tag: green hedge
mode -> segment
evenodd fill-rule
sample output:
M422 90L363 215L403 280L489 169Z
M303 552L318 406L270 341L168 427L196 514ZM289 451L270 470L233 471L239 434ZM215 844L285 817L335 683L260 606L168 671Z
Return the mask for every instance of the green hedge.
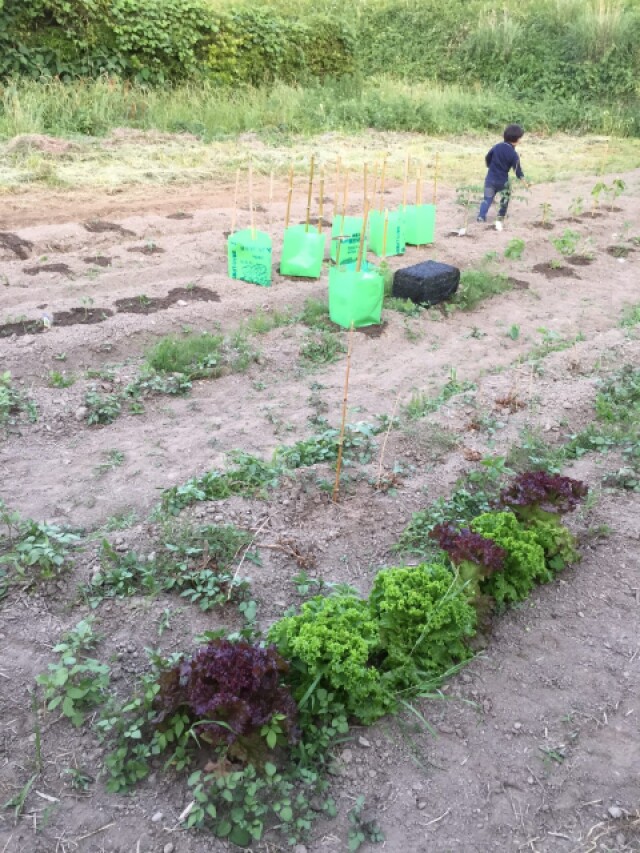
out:
M355 71L355 37L349 27L330 18L314 15L302 21L276 15L267 7L233 9L223 12L214 11L206 0L35 0L6 0L4 7L0 4L0 78L16 73L37 78L58 76L68 78L115 74L145 82L159 83L188 78L206 77L223 84L245 83L257 85L277 79L299 81L321 77L339 77Z

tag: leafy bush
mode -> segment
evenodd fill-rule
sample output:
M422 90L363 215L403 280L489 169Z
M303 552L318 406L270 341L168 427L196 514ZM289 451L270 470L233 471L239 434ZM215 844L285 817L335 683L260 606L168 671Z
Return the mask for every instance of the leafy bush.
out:
M514 514L507 512L489 512L479 516L472 521L470 526L472 531L492 540L506 552L503 570L492 574L481 583L482 591L488 593L500 604L516 602L525 599L536 584L550 581L554 577L546 565L543 548L539 545L535 534L522 526Z
M485 269L464 270L461 275L459 288L452 300L452 304L464 311L471 311L484 300L507 291L511 290L512 286L506 276L500 273L493 273Z
M282 618L272 626L268 634L269 641L275 643L281 653L291 664L290 680L294 687L294 696L303 707L310 694L319 687L333 693L349 714L364 723L371 723L393 707L393 699L383 687L380 672L371 662L380 651L378 623L371 613L367 602L357 598L354 594L344 593L330 596L326 598L318 596L303 604L300 614Z
M401 567L382 570L377 574L370 597L371 612L379 625L380 644L383 654L381 668L386 673L385 680L396 689L417 689L421 683L431 682L471 656L466 640L475 633L476 611L468 604L461 585L452 573L442 565L421 565L413 567Z

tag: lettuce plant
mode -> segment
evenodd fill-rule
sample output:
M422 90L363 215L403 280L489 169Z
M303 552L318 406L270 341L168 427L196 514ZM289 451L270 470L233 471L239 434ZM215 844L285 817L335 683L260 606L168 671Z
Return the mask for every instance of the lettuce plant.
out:
M543 471L532 471L518 475L509 486L502 491L499 498L499 506L511 510L525 527L533 532L544 551L548 567L557 572L569 564L575 562L579 559L575 538L561 522L560 516L574 510L588 493L588 487L582 482L568 477L550 474Z
M472 656L466 640L475 634L476 615L457 577L444 565L421 564L417 566L391 568L380 571L376 577L370 598L371 611L379 626L380 642L382 653L381 666L385 673L385 681L395 689L417 688L422 684L444 676L446 672Z
M554 577L546 565L544 552L534 532L525 528L512 512L491 512L480 515L471 522L471 530L492 541L506 552L502 570L493 573L481 583L482 590L490 595L500 604L524 600L536 584L550 581Z
M271 728L275 719L278 730L295 742L297 738L297 707L288 689L282 682L289 668L273 646L264 647L244 641L235 642L225 639L216 639L197 651L192 657L184 659L160 676L160 690L153 705L158 713L154 721L159 727L179 711L186 712L192 725L193 734L207 742L217 745L231 744Z

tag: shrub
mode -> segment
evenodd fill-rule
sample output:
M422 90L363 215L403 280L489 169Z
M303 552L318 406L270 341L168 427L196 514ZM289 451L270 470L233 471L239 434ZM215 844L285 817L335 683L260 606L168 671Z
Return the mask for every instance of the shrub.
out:
M300 614L283 618L274 624L268 634L269 641L274 642L283 656L291 662L292 669L289 677L294 686L294 696L303 707L312 691L322 688L334 694L349 714L366 724L371 723L393 707L393 699L383 688L380 672L372 665L372 661L380 651L378 624L369 609L368 603L356 597L354 593L341 593L326 598L318 596L303 604Z
M453 667L466 660L472 655L465 641L475 633L476 613L468 603L461 585L453 574L444 566L422 564L418 566L392 568L381 571L376 577L370 598L371 612L379 624L380 644L383 654L382 667L390 684L397 689L402 688L416 689L421 684L443 676Z
M470 523L471 530L493 541L507 552L503 570L494 573L481 583L482 591L488 593L500 604L516 602L525 599L536 584L551 581L552 575L546 565L543 548L539 545L535 534L522 526L514 514L507 512L489 512L479 516Z

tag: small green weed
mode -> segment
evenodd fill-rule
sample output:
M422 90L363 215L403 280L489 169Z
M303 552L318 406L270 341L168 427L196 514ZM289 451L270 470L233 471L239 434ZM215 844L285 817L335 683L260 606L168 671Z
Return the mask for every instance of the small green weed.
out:
M122 407L118 395L114 394L108 394L102 395L94 389L86 392L85 397L85 406L87 410L86 418L88 425L93 425L97 424L104 425L111 424L117 419L121 412Z
M12 382L12 377L10 372L7 371L0 374L0 428L6 428L15 425L22 414L27 414L29 421L34 422L37 420L37 410L35 404L22 393L15 388Z
M158 373L171 374L182 374L189 379L208 377L219 375L223 365L223 337L219 335L212 335L208 333L203 333L198 335L190 334L182 337L170 336L161 339L147 352L146 361L149 368Z
M624 328L630 328L634 327L640 323L640 303L628 306L623 310L619 325Z
M94 658L82 657L83 653L94 646L97 640L93 633L91 619L83 620L71 631L64 636L62 642L56 645L53 650L59 657L59 661L48 665L48 671L35 677L37 684L44 688L48 711L59 707L63 714L77 727L82 726L87 711L102 703L106 699L110 678L109 668Z
M474 391L476 387L475 384L469 381L458 381L456 370L452 368L449 379L440 392L436 397L432 397L424 392L413 392L411 399L404 409L406 416L411 419L418 419L436 411L450 399L459 394Z
M348 814L349 822L348 844L347 848L350 853L354 853L359 850L362 845L367 842L376 843L382 843L386 838L375 820L365 817L364 811L365 803L365 798L362 794L356 798L355 804Z
M103 453L104 461L97 465L95 469L96 474L103 475L112 470L122 465L124 461L125 457L124 453L116 449L112 449Z
M30 519L23 519L16 513L9 510L0 499L0 521L7 530L6 536L0 537L0 565L9 565L20 578L33 580L33 572L41 579L51 579L61 574L65 566L70 548L79 541L79 537L56 526Z
M519 260L523 255L525 247L525 240L518 238L512 238L506 246L504 253L505 258L512 260Z
M464 311L471 311L484 300L511 290L512 286L506 275L499 273L494 273L486 269L477 269L475 270L464 270L461 275L459 288L452 301L453 305Z
M312 329L322 330L335 328L334 324L330 321L328 302L309 298L305 301L303 310L300 316L300 322Z
M389 296L384 299L383 307L388 310L392 310L410 317L417 317L421 315L426 307L415 303L412 300Z
M314 366L322 364L327 364L336 361L342 353L346 351L345 343L334 332L324 329L311 334L303 344L300 350L300 357L303 363L309 366Z
M66 373L54 370L49 373L49 385L52 387L64 389L72 386L76 381L74 377L66 374Z

